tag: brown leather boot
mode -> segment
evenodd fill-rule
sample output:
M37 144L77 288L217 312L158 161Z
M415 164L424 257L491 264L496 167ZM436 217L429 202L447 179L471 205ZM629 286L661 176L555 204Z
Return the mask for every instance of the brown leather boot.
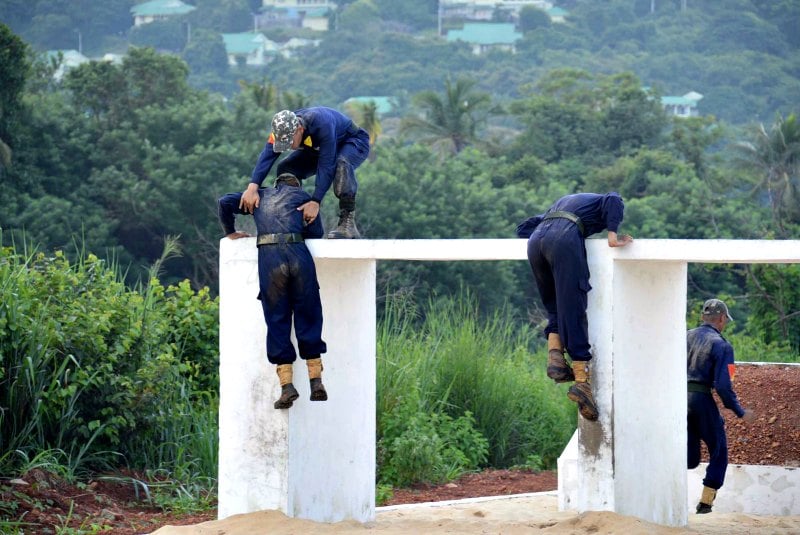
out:
M578 404L580 414L586 419L592 421L597 420L599 415L595 401L593 397L591 386L589 380L588 362L584 361L573 361L573 368L576 382L570 387L567 394L568 398Z
M567 362L564 356L563 346L560 337L558 333L550 333L548 336L548 352L547 375L557 383L574 381L575 377L572 369Z
M696 514L706 514L711 512L713 503L716 496L717 490L706 486L704 486L702 492L701 497L698 504L696 508Z
M299 394L292 383L292 374L293 376L292 364L285 364L281 365L278 365L276 370L281 386L281 396L274 403L274 409L285 409L289 408L293 405L293 401L299 397Z
M328 399L326 390L321 380L321 373L323 369L321 358L306 359L310 383L310 401L324 401Z

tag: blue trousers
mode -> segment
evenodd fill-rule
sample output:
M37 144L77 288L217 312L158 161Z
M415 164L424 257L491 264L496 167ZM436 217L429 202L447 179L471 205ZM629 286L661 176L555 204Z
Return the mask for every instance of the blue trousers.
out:
M541 222L529 237L527 253L542 303L548 313L548 323L545 329L545 336L554 333L558 333L566 350L573 361L587 361L592 359L588 337L588 324L586 312L588 300L587 295L590 288L584 240L575 224L567 219L552 219Z
M347 140L338 147L336 158L337 174L342 173L342 177L336 179L334 193L337 198L355 198L357 193L358 185L355 175L355 169L365 161L369 154L369 135L362 129L357 135ZM278 175L285 173L290 173L301 179L305 179L316 174L320 154L316 150L303 149L292 152L278 164L276 171Z
M712 395L700 392L688 392L687 440L688 444L687 453L687 465L690 470L699 465L701 457L701 441L706 444L709 454L709 462L702 485L715 489L721 488L724 482L728 459L727 438L722 417Z
M315 265L312 257L304 243L292 243L260 246L258 251L259 295L267 327L267 355L269 362L276 365L293 363L296 359L296 352L291 340L291 332L293 321L299 352L302 359L315 358L326 352L326 345L321 337L323 316Z

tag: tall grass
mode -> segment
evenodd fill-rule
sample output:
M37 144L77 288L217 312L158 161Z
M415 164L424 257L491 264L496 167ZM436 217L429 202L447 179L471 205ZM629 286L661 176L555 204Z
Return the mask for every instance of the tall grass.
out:
M393 414L404 411L410 405L421 413L445 414L455 419L469 414L474 420L474 427L488 442L488 454L483 466L506 467L517 465L533 465L538 468L552 468L576 426L575 406L566 398L566 388L555 384L546 377L544 351L530 352L535 345L534 334L525 322L515 322L505 311L488 318L480 317L477 307L467 296L433 301L421 321L413 307L403 300L390 301L378 331L378 434L383 439Z
M0 474L28 471L35 459L47 459L47 467L62 466L54 471L71 480L93 471L126 468L156 475L184 497L206 496L215 487L217 464L217 416L218 394L217 303L205 289L194 292L187 282L165 288L157 279L160 264L177 253L176 243L167 239L164 255L151 269L149 280L129 289L118 269L89 253L71 263L60 251L48 257L23 245L21 254L12 247L0 248Z

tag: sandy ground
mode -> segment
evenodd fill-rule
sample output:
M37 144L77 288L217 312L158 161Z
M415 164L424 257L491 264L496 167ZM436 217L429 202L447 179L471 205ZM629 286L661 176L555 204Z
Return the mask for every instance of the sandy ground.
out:
M422 504L412 504L377 508L375 522L363 524L351 521L328 524L289 518L279 511L265 511L242 515L236 515L220 521L212 521L192 526L166 526L154 531L152 535L340 535L363 534L399 535L420 534L431 535L448 534L517 535L535 533L558 534L585 534L666 535L689 534L718 535L760 534L793 535L800 533L800 516L761 516L731 513L689 514L689 525L685 528L671 528L650 523L636 518L608 512L589 512L581 514L558 511L557 493L551 492L491 498L484 498Z

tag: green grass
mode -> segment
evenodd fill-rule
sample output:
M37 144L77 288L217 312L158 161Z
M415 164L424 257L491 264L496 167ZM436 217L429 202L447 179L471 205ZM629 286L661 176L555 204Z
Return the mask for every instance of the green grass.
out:
M575 429L576 417L574 406L566 397L566 389L546 378L544 350L530 352L536 343L534 334L525 322L518 322L501 312L489 318L482 318L469 298L433 301L423 320L403 301L390 301L378 331L378 426L379 442L395 431L396 413L408 420L411 413L448 415L452 420L469 416L475 429L488 443L487 455L476 467L493 466L500 468L535 464L534 468L554 468L558 457ZM424 444L424 433L418 432L416 445ZM450 470L450 474L459 475L458 470ZM467 422L461 422L462 433Z

